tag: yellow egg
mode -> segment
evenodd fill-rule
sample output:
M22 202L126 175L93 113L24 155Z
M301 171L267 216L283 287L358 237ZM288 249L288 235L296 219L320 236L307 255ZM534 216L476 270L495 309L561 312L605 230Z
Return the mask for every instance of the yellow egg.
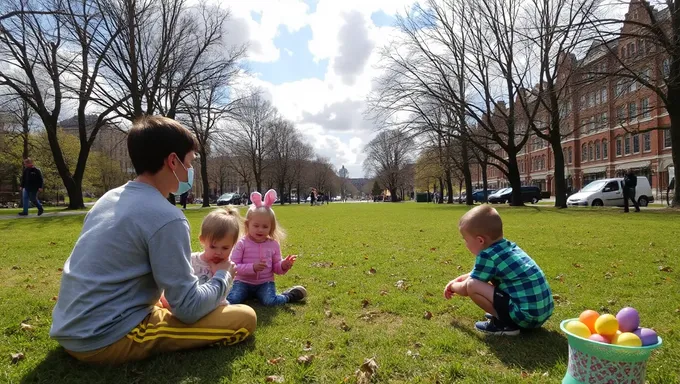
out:
M617 337L618 338L622 333L621 331L617 331L612 337L611 335L611 344L616 344Z
M583 323L579 321L569 321L565 326L565 329L569 332L575 335L586 339L590 337L591 333L588 327Z
M622 346L637 347L643 346L642 345L641 339L636 335L632 333L628 332L624 332L617 336L615 341L613 344Z
M595 329L598 334L605 336L611 336L615 335L618 330L618 322L615 316L608 314L604 314L597 318L595 322Z

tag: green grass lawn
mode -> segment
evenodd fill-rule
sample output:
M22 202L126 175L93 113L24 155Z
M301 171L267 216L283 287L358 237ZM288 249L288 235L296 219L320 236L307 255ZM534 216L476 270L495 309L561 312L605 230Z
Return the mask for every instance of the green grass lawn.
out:
M279 219L290 235L282 251L301 255L294 269L276 281L279 288L302 283L310 292L308 303L269 310L255 304L259 328L248 342L232 348L216 348L163 355L147 361L116 368L89 367L73 361L48 336L54 296L58 295L60 269L75 243L84 216L0 221L0 367L0 383L262 383L268 375L284 376L286 383L330 383L355 382L354 373L366 358L374 357L379 367L374 383L560 383L566 369L568 347L558 325L561 320L577 316L584 308L614 313L628 304L640 310L643 326L656 328L665 343L651 358L646 372L649 383L680 383L680 241L680 213L656 211L625 215L613 210L570 209L558 211L547 207L499 208L505 222L506 236L520 244L546 272L557 300L555 313L542 330L511 338L484 337L471 328L484 314L466 298L442 299L443 286L451 279L470 270L475 257L469 254L457 232L457 221L467 207L380 203L376 204L332 204L321 207L297 206L277 208ZM188 210L195 238L202 218L209 210ZM314 354L310 365L297 364L298 356ZM10 353L23 352L26 358L12 365ZM21 330L21 322L32 325L34 330ZM268 364L268 360L282 358L278 364ZM395 285L400 279L406 283L401 289ZM423 318L426 311L433 313L430 320ZM302 350L309 341L310 351Z

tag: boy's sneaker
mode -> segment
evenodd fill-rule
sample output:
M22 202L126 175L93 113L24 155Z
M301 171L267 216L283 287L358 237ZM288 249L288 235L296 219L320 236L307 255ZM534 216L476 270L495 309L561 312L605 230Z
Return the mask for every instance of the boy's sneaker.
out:
M19 216L28 216L28 213L22 212L18 213Z
M501 335L510 336L514 336L519 335L520 329L513 326L509 326L502 323L497 318L492 318L491 320L478 322L475 324L475 328L479 331L483 333L501 336Z
M40 216L44 213L44 209L41 209L39 210L37 215Z
M307 293L306 289L302 286L295 286L285 291L281 294L289 298L289 302L295 302L302 301L307 297Z
M485 313L484 317L489 320L493 319L494 317L493 315L489 313Z

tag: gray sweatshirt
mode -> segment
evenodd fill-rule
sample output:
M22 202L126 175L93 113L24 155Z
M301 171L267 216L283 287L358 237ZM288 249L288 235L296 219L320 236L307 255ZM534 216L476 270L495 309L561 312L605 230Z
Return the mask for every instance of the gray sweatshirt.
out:
M132 181L103 195L86 216L82 231L69 258L65 262L58 299L54 309L50 335L66 349L76 352L92 351L112 344L126 335L150 313L163 290L174 315L182 322L193 323L215 309L226 296L227 279L232 279L225 271L219 271L207 283L200 285L191 268L190 228L184 214L166 200L156 188L147 184Z

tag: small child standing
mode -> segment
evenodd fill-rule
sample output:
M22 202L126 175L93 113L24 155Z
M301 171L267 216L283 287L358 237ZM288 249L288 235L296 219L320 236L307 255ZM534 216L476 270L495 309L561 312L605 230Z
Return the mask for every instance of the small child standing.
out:
M243 220L238 211L235 207L230 206L226 208L218 208L207 215L202 222L199 238L199 240L205 251L192 253L190 261L193 269L193 273L198 279L198 284L202 285L211 279L217 270L217 265L228 259L236 242L238 241L243 224ZM232 261L226 277L227 285L225 292L228 294L232 286L235 273L235 265ZM159 307L170 308L163 294L160 299ZM228 305L226 299L222 301L222 305Z
M274 274L283 275L289 271L296 260L297 256L291 255L282 260L279 242L284 238L284 233L278 223L272 207L277 198L276 192L272 189L266 193L263 201L260 193L254 191L250 196L253 203L247 211L245 225L245 236L235 245L230 258L236 265L237 272L234 285L226 300L233 304L239 304L251 297L256 297L263 306L276 306L303 300L307 297L307 290L302 286L295 286L281 294L277 295L274 280Z
M535 261L514 243L504 238L502 220L497 211L489 205L481 205L470 210L460 219L459 229L469 251L477 256L471 273L462 275L447 284L444 291L445 298L449 299L455 294L470 297L474 303L487 312L488 321L475 323L475 329L485 333L499 335L518 335L521 329L539 328L552 314L554 306L551 290L544 274Z

